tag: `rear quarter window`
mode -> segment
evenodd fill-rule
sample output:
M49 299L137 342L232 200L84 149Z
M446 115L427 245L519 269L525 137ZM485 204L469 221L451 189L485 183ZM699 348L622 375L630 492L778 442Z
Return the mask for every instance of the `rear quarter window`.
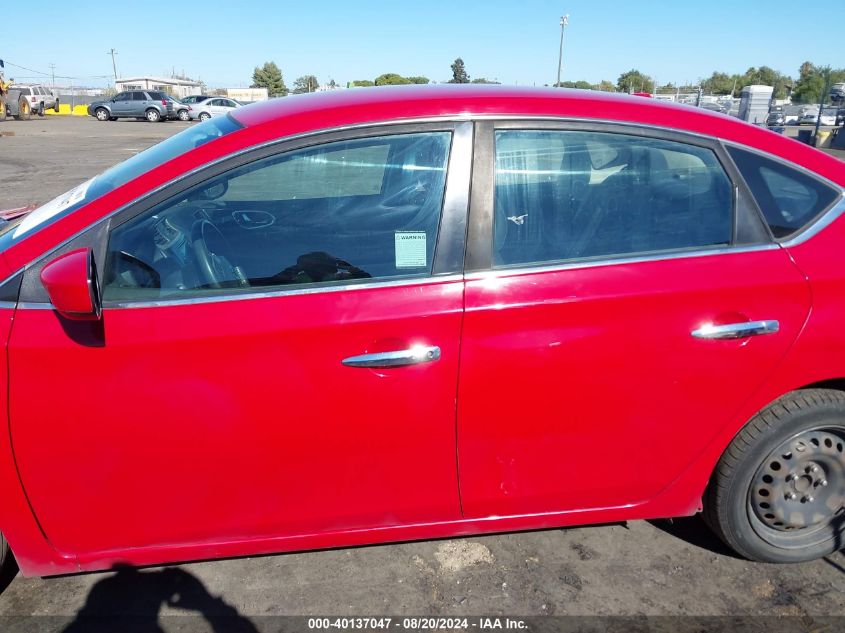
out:
M775 238L786 238L799 232L808 226L828 208L833 204L840 194L839 190L804 172L758 154L733 147L728 147L728 151L756 200L772 233Z

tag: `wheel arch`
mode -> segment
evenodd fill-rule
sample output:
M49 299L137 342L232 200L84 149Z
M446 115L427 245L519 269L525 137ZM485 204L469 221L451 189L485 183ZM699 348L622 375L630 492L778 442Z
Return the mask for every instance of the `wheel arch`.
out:
M734 439L755 416L783 398L793 393L811 389L828 389L845 392L845 371L830 374L829 377L815 377L809 381L782 382L775 377L767 381L749 398L739 412L727 423L722 426L716 434L702 449L698 457L666 487L653 498L644 503L648 516L655 518L664 518L690 516L702 511L705 492L722 456ZM792 355L788 355L786 360L790 361Z

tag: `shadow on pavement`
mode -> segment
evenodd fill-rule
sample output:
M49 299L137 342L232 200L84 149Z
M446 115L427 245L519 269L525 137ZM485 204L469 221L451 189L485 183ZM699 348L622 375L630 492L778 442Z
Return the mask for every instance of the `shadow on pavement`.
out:
M845 567L831 559L837 552L841 557L844 544L843 543L843 533L845 533L845 513L840 513L835 516L833 524L835 535L835 554L823 558L824 562L831 566L841 573L845 573Z
M9 586L19 571L17 564L13 556L9 556L8 560L4 564L2 570L0 573L0 595Z
M90 591L85 604L77 614L73 622L63 629L63 633L112 633L118 631L122 633L153 633L166 631L160 620L160 610L164 605L187 612L185 617L178 615L168 616L167 621L174 624L174 630L184 631L201 630L211 630L215 632L254 633L258 631L254 624L221 598L212 596L198 578L180 568L170 568L148 571L122 567L117 569L115 574L96 583ZM201 616L207 624L203 624L197 616Z
M652 520L647 522L663 532L688 543L716 554L733 558L740 558L709 529L699 515L690 517L678 518L671 520Z

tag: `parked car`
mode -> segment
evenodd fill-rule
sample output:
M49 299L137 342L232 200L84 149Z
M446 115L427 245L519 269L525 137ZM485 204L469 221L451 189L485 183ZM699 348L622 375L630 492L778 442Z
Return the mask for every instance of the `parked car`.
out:
M204 121L216 116L226 115L235 108L241 107L241 104L232 99L221 97L213 97L192 105L192 109L189 113L190 119L197 119Z
M181 102L185 104L193 104L201 102L208 99L213 97L206 95L191 95L180 99Z
M168 95L160 91L149 91L134 90L121 92L111 99L93 102L87 109L88 114L95 117L100 121L116 120L120 118L134 118L145 119L151 122L165 121L174 114L173 101Z
M758 127L701 110L599 92L497 87L434 86L332 92L257 103L189 128L1 228L0 316L7 423L0 426L0 526L24 574L48 575L206 558L687 515L700 511L716 533L742 557L791 563L825 556L843 544L845 493L845 249L845 173L839 160Z
M801 114L799 121L799 125L810 124L815 125L820 118L821 118L820 125L827 126L832 126L836 124L836 116L835 111L826 110L822 112L821 117L819 115L819 109L808 110Z
M47 109L52 109L58 112L59 98L55 96L50 88L42 85L32 85L12 84L10 88L19 90L20 94L26 98L30 105L32 112L44 117Z
M183 102L167 94L167 97L172 103L170 118L185 121L190 121L190 116L189 114L192 109L191 105Z
M781 126L785 125L785 117L783 112L777 111L773 111L775 112L770 112L766 120L766 125L771 127L776 126Z
M840 126L845 125L845 108L838 108L836 114L836 118L835 125Z
M829 95L832 101L839 103L845 101L845 83L837 83L833 84L830 90Z

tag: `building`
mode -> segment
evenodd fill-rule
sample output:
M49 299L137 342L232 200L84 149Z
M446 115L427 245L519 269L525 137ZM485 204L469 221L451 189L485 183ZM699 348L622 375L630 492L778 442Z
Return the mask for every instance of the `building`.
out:
M138 76L136 77L126 77L117 79L115 83L115 87L118 92L129 90L154 90L163 91L177 98L182 98L190 95L201 94L203 83L187 79L154 77L150 76Z

